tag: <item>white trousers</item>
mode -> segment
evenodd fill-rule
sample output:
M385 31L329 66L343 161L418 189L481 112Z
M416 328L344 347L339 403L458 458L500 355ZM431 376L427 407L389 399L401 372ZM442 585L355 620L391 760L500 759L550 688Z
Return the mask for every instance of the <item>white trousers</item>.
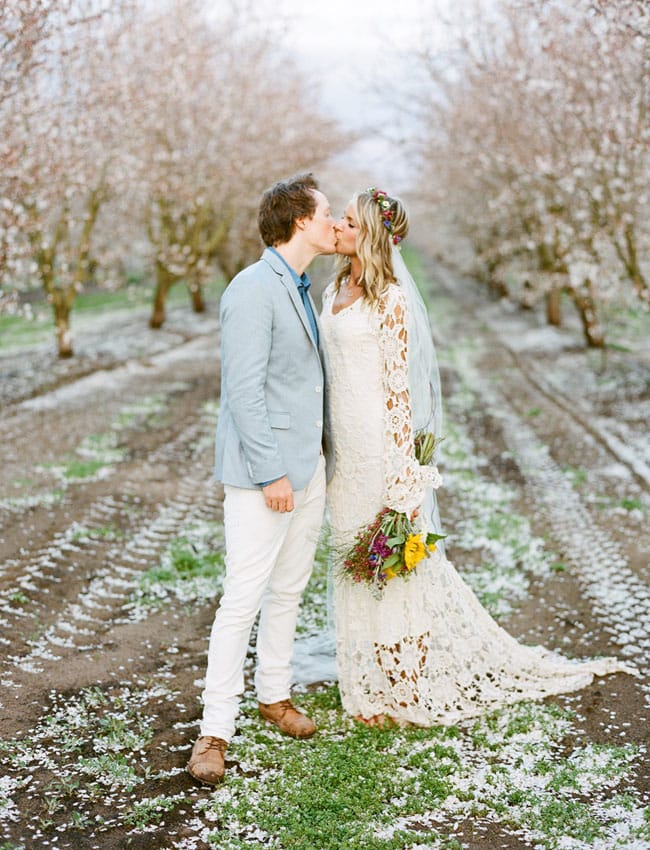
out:
M289 698L292 680L291 661L296 622L301 595L309 579L323 518L325 501L325 462L321 455L315 474L307 487L294 493L294 511L283 513L271 511L266 505L262 491L225 486L224 515L226 554L226 574L222 596L211 631L205 687L202 695L204 708L200 734L214 736L229 741L234 733L240 698L244 690L244 665L252 627L259 612L260 616L257 641L256 691L259 702L272 703Z

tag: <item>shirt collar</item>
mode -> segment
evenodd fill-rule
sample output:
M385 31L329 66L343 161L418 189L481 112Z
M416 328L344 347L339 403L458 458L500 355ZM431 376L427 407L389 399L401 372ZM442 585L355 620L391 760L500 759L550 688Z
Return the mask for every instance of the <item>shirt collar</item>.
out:
M277 257L279 257L290 272L295 283L298 288L302 288L306 291L310 288L311 282L306 272L300 276L279 252L272 246L268 246L268 250L272 251Z

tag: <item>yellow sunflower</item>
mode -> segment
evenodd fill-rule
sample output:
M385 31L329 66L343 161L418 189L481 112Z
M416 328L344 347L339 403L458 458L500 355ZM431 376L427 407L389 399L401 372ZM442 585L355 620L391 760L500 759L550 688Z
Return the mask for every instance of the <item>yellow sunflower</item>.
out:
M407 569L410 571L415 568L420 561L425 558L427 553L425 544L422 540L422 534L410 534L406 541L404 551L404 559Z

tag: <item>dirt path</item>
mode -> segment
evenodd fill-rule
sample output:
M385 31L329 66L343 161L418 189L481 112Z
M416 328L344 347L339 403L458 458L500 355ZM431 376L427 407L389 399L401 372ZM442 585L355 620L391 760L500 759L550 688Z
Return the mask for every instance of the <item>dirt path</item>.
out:
M173 596L162 606L141 607L143 576L159 566L170 545L197 527L218 536L222 492L211 480L212 444L218 388L218 329L214 317L197 320L185 312L163 338L126 323L105 362L93 354L112 322L105 316L85 342L89 354L76 377L44 392L35 362L42 352L23 353L11 361L19 377L0 418L0 639L3 647L1 713L2 738L7 741L27 740L55 718L65 702L90 712L88 689L98 688L104 699L132 710L124 687L137 683L152 729L142 748L142 764L152 771L175 770L146 788L196 801L202 794L181 771L197 728L199 686L218 587L204 589L202 598ZM564 568L549 576L531 578L530 592L503 622L517 636L577 655L618 654L642 668L641 679L616 675L561 701L573 708L588 739L647 744L650 641L648 451L645 419L637 413L650 405L650 356L631 367L613 354L605 376L596 374L575 336L560 334L551 344L532 316L509 313L452 273L432 264L428 270L437 285L432 301L433 314L445 318L436 326L449 419L462 423L472 436L484 474L514 489L517 508L556 551ZM66 797L52 751L43 750L42 767L32 780L18 779L4 790L21 811L1 824L14 847L54 847L57 827L66 818ZM197 835L183 808L170 814L163 833L127 834L108 798L87 803L100 825L64 834L57 845L79 848L170 847L168 835ZM468 848L509 847L532 847L495 828L482 839L468 826L455 833ZM451 530L468 517L462 489L450 488L442 497L442 511ZM650 782L638 769L632 785L647 798ZM455 561L467 556L451 533L449 552Z
M218 489L211 481L210 452L214 418L205 414L204 404L215 400L218 384L215 338L205 335L140 364L119 367L107 375L92 376L15 407L2 423L2 466L10 481L19 481L36 504L24 511L22 501L6 504L0 515L3 565L2 621L7 669L5 684L13 698L5 701L3 723L13 735L33 718L31 706L38 712L53 681L63 689L112 680L123 668L126 642L138 646L150 631L151 623L139 627L142 634L129 623L123 607L137 572L156 562L167 542L192 520L219 517ZM51 463L75 471L75 463L85 461L74 452L90 434L111 436L109 451L119 452L120 460L99 467L97 474L69 480L53 474ZM48 502L46 484L62 494L54 505ZM24 444L24 450L14 454L16 445Z

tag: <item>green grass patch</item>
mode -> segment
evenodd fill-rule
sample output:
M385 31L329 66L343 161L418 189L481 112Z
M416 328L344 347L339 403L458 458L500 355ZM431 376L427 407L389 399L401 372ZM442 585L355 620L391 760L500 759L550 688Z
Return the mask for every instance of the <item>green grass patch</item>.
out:
M332 850L342 847L390 850L406 847L448 848L461 846L445 830L459 820L487 818L517 830L541 848L556 849L569 837L578 849L608 834L614 819L601 804L625 778L638 755L634 748L575 743L567 749L567 737L575 732L573 714L553 704L523 703L493 713L473 724L425 729L369 729L341 715L335 686L300 696L298 703L317 720L321 733L298 746L259 722L253 701L248 702L240 731L228 751L232 762L226 784L198 806L210 827L208 844L227 850L249 846L253 837L259 847ZM626 797L629 812L638 813L638 798Z
M605 344L605 348L611 350L623 353L631 353L633 349L630 346L618 343L612 342L608 342Z
M614 498L604 494L592 496L593 503L599 510L630 511L639 511L644 514L648 512L648 505L647 501L641 498L633 497Z
M29 597L27 597L25 593L21 591L12 592L8 598L11 603L18 605L26 605L29 601Z
M578 800L561 799L539 800L534 814L526 819L529 827L547 835L560 835L564 838L578 839L587 844L591 844L594 840L603 836L604 832L603 824L598 821L591 811L589 805ZM550 842L546 841L545 846L554 846Z
M126 814L124 820L127 826L134 828L137 831L141 831L150 826L159 824L167 813L172 811L177 807L188 801L185 795L177 795L173 797L168 797L161 795L153 798L149 798L136 802L130 812Z
M109 474L111 467L125 459L127 451L118 445L118 435L113 431L87 435L75 450L76 456L63 463L49 464L49 468L65 483L73 483L100 477L100 475Z
M111 424L111 428L115 431L149 428L161 425L163 421L161 415L167 408L169 401L168 393L156 393L137 402L126 406L121 410L118 416Z
M76 451L79 456L99 460L106 465L119 462L125 458L125 450L118 446L119 436L113 431L108 431L89 435L83 439Z
M107 524L97 527L76 526L70 537L71 540L77 542L91 540L99 540L116 541L124 538L124 532L112 524Z
M251 753L244 740L233 749L233 756L246 759L247 776L235 776L228 783L227 800L217 793L204 807L221 824L209 834L210 845L230 849L246 846L247 836L254 823L259 838L273 836L273 846L303 850L318 848L370 848L374 850L396 850L405 846L406 831L392 832L395 815L414 806L420 813L449 794L449 761L442 757L447 751L443 744L438 749L436 758L419 759L412 753L413 767L408 766L407 749L400 746L400 739L408 740L409 733L371 729L347 722L336 708L337 698L319 695L304 696L299 702L329 731L297 746L260 726L253 714L249 715L247 737L257 731ZM426 838L435 839L435 830L430 830ZM421 733L413 732L413 741L420 740Z
M606 349L626 354L630 352L647 351L650 337L650 313L641 305L632 307L611 303L602 306L602 317L607 330L607 336Z
M571 482L572 486L578 488L584 484L587 478L587 471L583 468L567 466L563 467L563 471Z
M0 350L15 348L23 348L38 345L52 341L54 333L54 325L51 310L45 306L39 312L37 318L27 318L19 316L6 316L0 315Z
M641 499L635 498L623 498L620 502L621 507L628 511L638 510L644 512L647 510L645 503Z
M30 478L17 478L10 481L10 486L11 486L17 489L30 488L35 484L34 480Z
M151 300L153 296L153 285L147 281L140 284L124 287L114 290L93 290L80 293L75 299L72 310L72 315L85 313L100 312L106 310L119 310L132 309L139 306L146 306Z
M66 484L84 481L109 474L113 466L125 460L127 456L127 450L120 445L122 431L129 429L151 428L161 424L160 414L166 409L168 402L168 394L178 387L172 386L167 394L157 393L122 408L116 418L110 425L110 430L89 435L84 438L74 451L77 456L62 463L48 465L51 470Z
M223 526L218 522L196 522L185 529L184 535L171 540L162 555L159 563L142 574L129 604L133 617L145 618L151 610L167 604L174 599L185 602L211 600L220 594L225 571L224 558Z
M204 576L214 576L216 566L221 566L223 562L223 554L219 552L201 552L188 536L176 539L172 542L166 554L165 563L148 571L147 576L153 581L186 581L193 578Z
M115 290L88 290L81 293L76 297L73 307L72 315L78 313L99 312L109 310L131 310L135 307L146 307L152 304L155 286L151 280L143 278L136 283L132 283ZM168 304L176 304L182 302L189 303L190 297L187 286L180 281L171 288L168 297ZM207 302L219 297L224 287L224 281L218 277L205 284L203 291Z
M51 507L60 504L65 497L65 489L56 489L34 494L12 497L6 499L0 500L0 507L17 510L25 510L32 507L41 506Z
M71 310L71 325L72 329L88 315L110 311L131 311L135 308L149 308L153 301L154 287L152 280L142 280L136 284L125 285L115 290L94 289L85 291L76 296ZM21 349L49 343L54 347L54 321L52 308L43 298L35 303L32 316L0 315L0 350ZM206 283L203 289L205 302L209 305L217 302L225 286L225 279L216 278ZM168 298L168 306L190 303L190 295L184 282L178 282L170 291Z
M102 460L72 460L62 468L60 475L69 482L76 481L81 481L95 476L97 472L108 465Z

